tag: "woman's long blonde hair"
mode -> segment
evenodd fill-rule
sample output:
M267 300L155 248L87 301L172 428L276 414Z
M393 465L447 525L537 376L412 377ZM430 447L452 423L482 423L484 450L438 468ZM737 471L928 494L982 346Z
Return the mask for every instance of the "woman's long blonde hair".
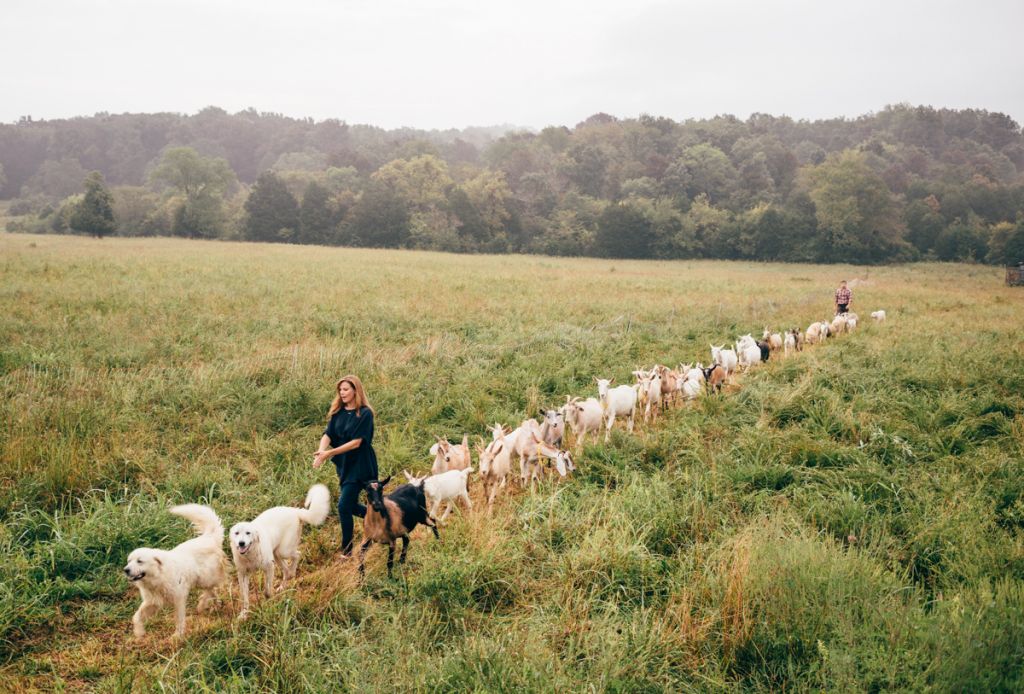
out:
M337 381L335 388L335 396L332 402L328 415L328 419L343 408L343 405L339 390L342 383L346 382L352 387L355 392L355 399L354 404L357 417L362 407L365 407L374 413L374 411L368 400L361 380L357 376L349 374L343 377Z

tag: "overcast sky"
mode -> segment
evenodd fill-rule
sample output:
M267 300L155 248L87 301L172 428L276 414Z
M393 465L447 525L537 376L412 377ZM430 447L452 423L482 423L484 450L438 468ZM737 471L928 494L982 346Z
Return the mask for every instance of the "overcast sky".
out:
M1000 111L1024 122L1024 0L886 0L615 1L357 0L3 0L0 22L0 121L11 122L24 115L48 119L106 112L195 112L211 104L233 112L250 107L298 117L332 118L387 127L447 128L508 123L521 126L573 125L599 110L625 118L647 113L681 119L731 113L745 119L752 111L810 119L865 114L895 102Z

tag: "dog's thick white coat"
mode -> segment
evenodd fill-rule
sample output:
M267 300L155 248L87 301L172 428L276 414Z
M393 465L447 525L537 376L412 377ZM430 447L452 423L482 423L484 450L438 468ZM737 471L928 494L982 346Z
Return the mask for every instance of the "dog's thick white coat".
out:
M225 556L222 547L224 528L216 513L210 507L196 504L174 506L169 512L191 521L198 536L180 544L171 550L137 548L130 553L124 572L129 580L137 586L141 594L142 603L132 618L134 635L140 638L145 635L145 621L166 603L171 603L175 611L175 637L184 637L186 603L189 593L195 588L203 591L197 609L202 612L214 597L214 589L226 580L224 565Z
M240 587L242 607L239 617L246 617L250 606L249 595L249 582L251 574L261 570L264 575L264 594L269 598L274 592L275 564L280 566L283 576L282 589L295 575L300 554L299 547L303 523L320 526L327 517L330 506L330 493L326 486L317 483L310 488L303 508L280 506L266 510L252 521L235 524L230 531L230 545Z

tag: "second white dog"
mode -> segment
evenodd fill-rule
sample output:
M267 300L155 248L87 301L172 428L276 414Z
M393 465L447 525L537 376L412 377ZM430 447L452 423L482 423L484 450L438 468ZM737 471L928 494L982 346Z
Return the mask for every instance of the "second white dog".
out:
M282 589L295 574L298 562L302 523L320 526L327 517L330 506L330 494L326 486L317 483L310 488L303 508L279 506L266 510L250 522L244 522L234 525L230 531L230 543L241 592L242 610L238 617L245 618L249 609L249 575L261 570L264 575L264 594L268 597L273 596L275 564L279 564L283 575Z

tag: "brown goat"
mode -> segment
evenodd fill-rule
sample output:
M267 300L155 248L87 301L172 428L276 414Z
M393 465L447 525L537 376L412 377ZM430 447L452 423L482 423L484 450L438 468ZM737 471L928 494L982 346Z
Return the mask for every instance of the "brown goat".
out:
M364 540L360 548L359 569L361 575L365 575L365 555L371 543L387 544L389 548L387 564L388 576L392 575L393 559L396 539L402 538L402 548L399 563L405 562L410 533L420 524L430 527L435 537L439 539L436 522L426 510L426 499L421 479L419 484L403 484L388 496L383 496L383 489L390 480L391 476L382 481L371 481L366 484L368 503L363 525Z

